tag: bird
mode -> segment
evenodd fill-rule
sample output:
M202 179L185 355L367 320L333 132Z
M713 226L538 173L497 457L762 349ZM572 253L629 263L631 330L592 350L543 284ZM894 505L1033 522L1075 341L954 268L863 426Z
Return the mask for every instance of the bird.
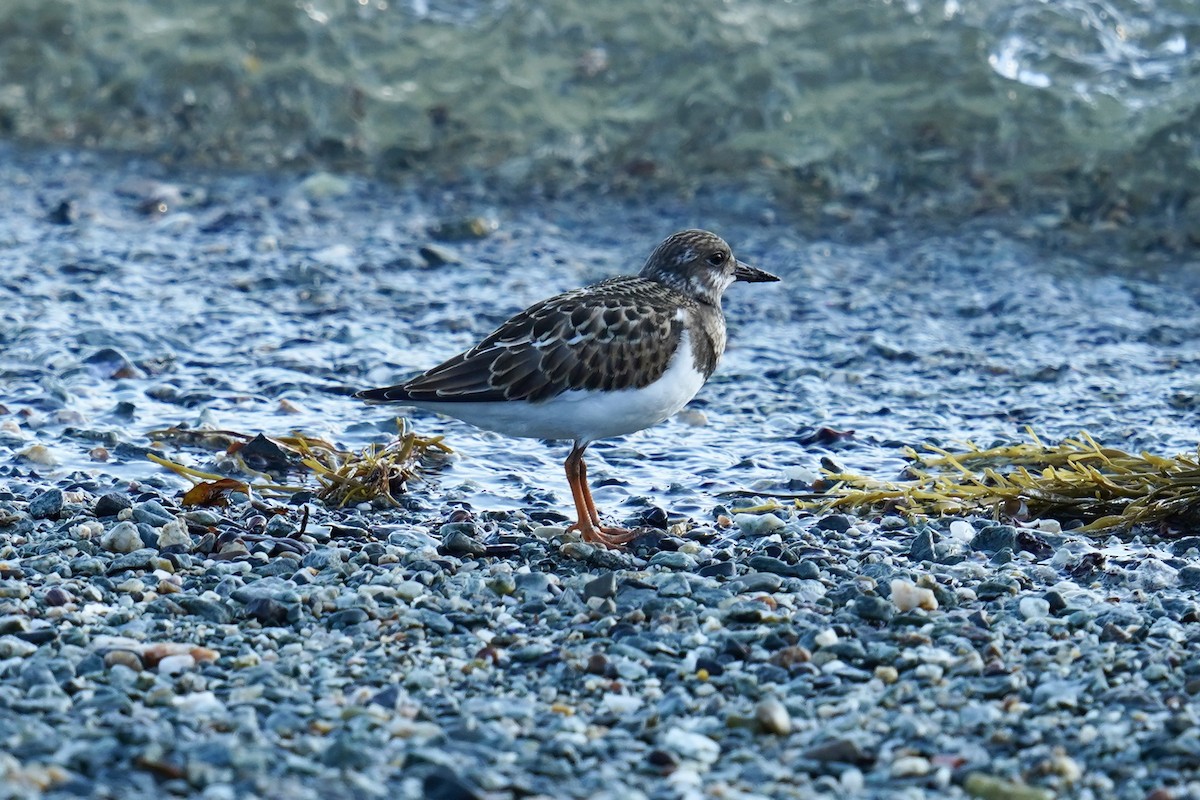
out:
M614 277L537 302L511 317L475 346L400 384L356 392L355 397L372 404L401 404L456 418L477 427L514 437L572 441L564 466L578 518L567 530L578 532L583 541L619 550L636 536L636 531L604 524L589 491L584 453L591 443L645 429L672 417L691 400L714 371L726 347L726 324L720 301L733 282L774 282L780 278L736 259L728 243L712 232L689 228L669 236L652 251L637 275Z

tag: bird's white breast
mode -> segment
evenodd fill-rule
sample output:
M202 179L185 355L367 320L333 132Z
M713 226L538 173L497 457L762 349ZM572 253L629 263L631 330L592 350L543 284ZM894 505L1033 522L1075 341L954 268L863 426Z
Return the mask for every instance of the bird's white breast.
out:
M534 403L522 401L476 402L438 402L412 403L418 407L457 418L478 427L511 436L550 439L570 439L585 443L635 432L663 421L682 409L697 393L705 381L705 376L695 368L689 332L684 328L677 349L666 370L658 380L642 388L611 391L571 390L545 401Z

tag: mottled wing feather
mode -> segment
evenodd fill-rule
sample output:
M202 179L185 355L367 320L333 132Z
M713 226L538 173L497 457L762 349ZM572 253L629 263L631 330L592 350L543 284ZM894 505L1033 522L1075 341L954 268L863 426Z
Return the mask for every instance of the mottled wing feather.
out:
M537 303L504 323L479 344L399 386L360 393L364 399L387 402L419 401L468 402L514 400L541 401L569 390L615 390L642 387L662 376L679 342L683 325L677 313L681 304L687 307L692 302L659 283L636 277L616 278Z

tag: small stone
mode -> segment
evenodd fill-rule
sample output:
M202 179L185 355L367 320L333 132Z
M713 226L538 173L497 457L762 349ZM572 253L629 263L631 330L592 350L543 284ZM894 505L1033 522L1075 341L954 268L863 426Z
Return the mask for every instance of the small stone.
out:
M583 588L583 597L585 600L593 598L608 598L615 597L617 590L617 585L616 574L613 572L607 572L595 578L586 583Z
M110 492L101 496L97 501L94 507L94 512L97 517L115 516L125 509L132 508L132 503L130 499L127 495L114 492Z
M1007 525L991 525L985 527L976 534L970 543L972 548L982 552L995 553L1004 549L1015 550L1017 543L1017 533L1014 527Z
M440 766L425 776L422 785L422 796L428 800L482 800L484 794L467 780L445 766Z
M831 514L818 520L815 527L820 530L835 532L846 532L852 525L852 520L845 515L839 514Z
M894 760L891 765L890 773L893 778L906 778L925 776L932 770L932 765L929 759L919 756L903 756Z
M895 667L888 665L878 665L874 671L874 676L886 685L895 684L899 677L898 671Z
M200 617L214 623L225 624L232 621L232 613L225 605L189 595L177 595L171 599L190 614Z
M1050 616L1050 602L1042 597L1027 596L1022 598L1019 603L1019 608L1021 615L1027 620L1042 619Z
M974 527L971 523L964 520L953 520L949 525L949 535L953 538L963 542L970 542L976 534Z
M976 772L967 775L963 783L963 789L970 795L981 800L1054 800L1055 794L1051 790L1018 783L997 776Z
M351 190L351 184L347 179L324 171L320 171L308 176L299 183L298 188L306 197L312 200L319 200L335 199L347 195Z
M467 530L474 532L474 525L470 523L449 523L441 526L440 533L443 541L439 550L445 553L453 555L461 555L480 556L485 554L487 550L486 546L470 535Z
M874 760L872 756L864 751L856 742L843 738L835 738L820 743L803 752L804 758L821 762L856 764L870 763Z
M256 620L265 627L278 627L286 625L293 621L300 618L300 610L298 606L289 606L271 597L261 596L251 599L246 605L245 611L248 617Z
M910 545L909 552L910 559L917 562L931 561L935 560L935 556L933 532L927 527L917 533Z
M195 667L196 662L192 655L187 653L181 653L167 656L158 661L157 669L160 674L178 674L189 670Z
M788 735L792 729L792 725L790 715L787 709L778 699L768 698L758 704L755 711L755 717L762 731L766 733L782 736Z
M827 628L816 633L813 639L813 643L817 646L822 648L831 646L835 644L839 641L839 637L836 631L831 628Z
M906 612L918 608L929 611L936 610L938 606L938 602L933 591L929 588L919 587L911 582L897 578L890 582L890 597L893 604L900 612Z
M734 516L734 522L744 534L755 536L764 536L784 526L785 522L773 513L759 514L741 513Z
M886 600L875 595L861 595L854 600L854 612L863 619L885 622L889 621L893 615L893 606Z
M174 518L159 529L156 539L156 546L160 549L171 547L182 547L190 551L192 545L192 541L185 522L179 518Z
M777 574L766 572L754 572L729 580L726 585L730 590L740 594L747 594L759 592L772 593L778 591L783 583L783 578Z
M148 525L152 528L159 528L173 520L173 516L161 504L153 500L148 500L136 504L133 508L132 521Z
M28 657L37 651L36 645L14 635L4 635L0 637L0 659Z
M52 519L57 518L63 509L64 501L63 492L56 487L40 494L29 503L28 512L33 519Z
M128 521L123 521L117 523L102 536L100 543L103 548L111 552L124 553L131 553L141 548L143 544L140 534L136 525Z
M652 556L648 563L653 566L660 566L668 569L694 572L698 566L694 557L687 553L680 551L659 551Z
M143 667L141 659L138 654L128 650L121 650L120 649L110 651L104 655L104 665L110 668L118 665L127 667L132 670L140 672Z
M27 448L18 452L19 456L28 462L47 467L55 467L58 463L57 459L49 448L42 444L35 444Z
M672 752L685 759L707 764L715 763L720 755L721 749L719 744L710 737L678 727L673 727L663 736L660 745L666 750Z
M54 586L47 590L44 596L44 601L46 605L54 607L62 606L74 600L73 596L66 590L58 586Z

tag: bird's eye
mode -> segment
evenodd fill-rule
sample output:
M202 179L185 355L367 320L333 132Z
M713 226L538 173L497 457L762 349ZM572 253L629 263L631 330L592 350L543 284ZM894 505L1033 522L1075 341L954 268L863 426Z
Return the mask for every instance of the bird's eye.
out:
M719 267L726 261L726 254L720 250L712 254L707 258L707 262L714 267Z

